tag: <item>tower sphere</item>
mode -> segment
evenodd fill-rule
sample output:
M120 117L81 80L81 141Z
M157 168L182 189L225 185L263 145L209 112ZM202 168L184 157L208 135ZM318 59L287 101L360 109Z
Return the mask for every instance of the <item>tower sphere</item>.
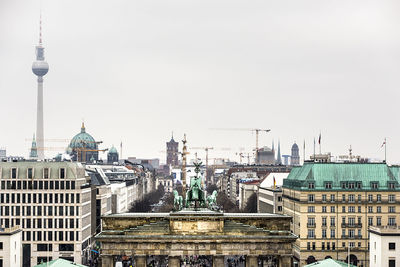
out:
M46 61L38 60L39 61L34 61L32 65L32 70L35 75L39 76L43 76L48 73L49 67L49 66L47 62Z

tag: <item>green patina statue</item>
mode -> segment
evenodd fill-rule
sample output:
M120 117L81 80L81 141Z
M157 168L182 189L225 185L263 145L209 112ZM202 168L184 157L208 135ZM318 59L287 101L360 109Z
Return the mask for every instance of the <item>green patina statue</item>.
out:
M174 210L181 210L183 205L183 200L182 196L180 196L176 190L173 191L174 197Z
M212 194L213 195L207 196L207 200L208 208L212 210L214 210L218 209L216 201L217 197L217 193L218 194L216 190L214 190Z
M192 204L194 204L195 208L199 208L204 207L206 206L205 193L202 189L201 178L199 175L200 170L201 162L197 163L194 163L195 167L196 176L191 178L190 183L190 188L187 192L186 197L186 207L188 207Z

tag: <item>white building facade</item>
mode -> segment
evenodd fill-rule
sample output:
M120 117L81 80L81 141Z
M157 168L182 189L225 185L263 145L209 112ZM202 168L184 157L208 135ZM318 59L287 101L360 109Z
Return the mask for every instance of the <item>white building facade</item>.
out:
M375 226L370 226L369 230L370 238L370 267L400 267L400 226L383 226L379 227Z
M15 266L17 267L22 266L22 243L21 245L22 237L22 230L19 226L15 226L11 228L0 228L0 266Z

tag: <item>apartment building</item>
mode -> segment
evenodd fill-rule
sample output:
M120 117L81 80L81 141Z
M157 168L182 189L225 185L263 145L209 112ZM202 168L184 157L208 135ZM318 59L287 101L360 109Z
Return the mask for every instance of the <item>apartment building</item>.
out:
M81 263L85 260L82 255L86 255L90 244L89 240L91 236L91 189L85 176L85 170L81 163L66 162L23 161L19 162L0 162L0 225L6 228L17 226L22 226L22 258L23 266L34 266L41 262L59 258L63 258L74 262Z
M369 267L369 241L368 226L394 226L400 223L400 201L399 166L389 166L384 163L323 163L307 162L302 166L294 167L288 177L283 182L283 213L293 216L292 231L299 237L294 246L294 254L297 265L302 266L321 259L330 258L346 262L350 254L350 263L358 266Z

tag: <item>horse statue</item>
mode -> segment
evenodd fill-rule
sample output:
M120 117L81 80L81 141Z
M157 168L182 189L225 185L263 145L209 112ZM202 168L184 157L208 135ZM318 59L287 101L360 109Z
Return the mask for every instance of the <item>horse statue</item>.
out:
M199 175L200 170L201 162L198 163L194 163L195 167L196 176L191 178L190 183L190 189L187 191L186 196L186 207L189 207L194 201L195 207L205 207L205 194L203 190L202 191L201 178Z
M180 196L176 190L173 191L174 197L174 209L177 210L181 210L183 205L183 200L182 196Z
M212 194L209 196L207 196L207 200L208 208L214 210L216 208L216 204L217 192L215 189Z

